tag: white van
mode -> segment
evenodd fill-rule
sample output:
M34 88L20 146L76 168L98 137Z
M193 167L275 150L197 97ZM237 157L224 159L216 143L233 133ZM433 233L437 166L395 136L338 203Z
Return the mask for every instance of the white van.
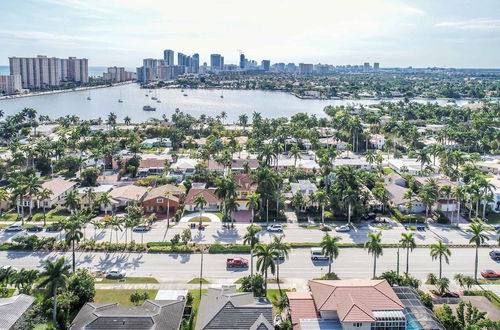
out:
M322 248L316 247L312 247L310 252L311 254L311 259L314 260L327 260L329 259L328 256L324 255L322 251Z

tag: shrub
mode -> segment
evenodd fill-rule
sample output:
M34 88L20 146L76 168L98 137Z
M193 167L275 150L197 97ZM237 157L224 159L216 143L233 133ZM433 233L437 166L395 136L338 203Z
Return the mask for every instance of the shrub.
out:
M250 253L251 247L248 245L239 245L225 246L221 244L217 243L211 245L209 249L209 253Z
M247 276L242 279L241 286L241 290L244 292L253 292L254 297L261 297L265 295L264 284L264 280L261 274L256 274L252 276Z

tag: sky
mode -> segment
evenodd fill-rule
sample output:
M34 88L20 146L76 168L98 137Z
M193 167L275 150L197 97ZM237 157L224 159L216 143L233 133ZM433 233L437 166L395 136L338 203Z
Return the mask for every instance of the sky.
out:
M164 48L190 55L199 52L201 63L208 62L211 53L221 53L225 58L225 63L237 63L240 50L249 58L257 60L268 59L272 62L323 63L338 65L380 62L382 67L430 67L500 68L500 0L254 0L248 1L226 0L23 0L0 0L0 64L8 64L8 56L30 56L43 55L61 57L75 56L88 58L90 66L122 66L133 68L141 65L143 58L162 58Z

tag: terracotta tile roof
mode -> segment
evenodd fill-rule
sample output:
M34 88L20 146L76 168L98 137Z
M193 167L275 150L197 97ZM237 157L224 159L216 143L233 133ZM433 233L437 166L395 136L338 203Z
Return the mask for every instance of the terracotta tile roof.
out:
M152 158L148 158L146 159L141 159L139 167L142 168L163 168L165 167L165 163L168 162L167 160L163 159Z
M185 204L190 205L194 204L194 199L195 201L196 196L201 195L199 194L203 195L207 203L220 203L221 201L215 194L215 189L190 189L186 197Z
M289 307L292 321L293 329L300 329L300 319L314 319L320 317L315 305L311 292L286 292L289 302Z
M456 187L457 185L447 178L446 178L440 177L442 178L435 178L436 181L439 188L441 188L446 185L448 185L452 188ZM431 178L426 177L415 177L416 181L423 185L424 185L429 181L427 180Z
M42 188L47 189L49 189L52 193L50 197L49 196L50 200L52 200L56 198L63 193L76 185L76 183L59 178L56 178L49 181L47 181L42 184Z
M374 318L372 311L397 310L403 310L404 306L392 289L386 280L343 280L319 281L311 280L309 284L314 301L318 310L336 310L341 321L346 321L351 322L356 321L360 322L373 320Z
M166 184L152 189L149 191L147 193L143 200L148 200L160 197L166 198L166 193L169 192L171 193L170 200L179 201L179 196L183 194L184 193L183 189L170 184Z
M234 174L233 177L238 185L239 185L238 191L254 191L257 189L257 185L254 181L250 174Z

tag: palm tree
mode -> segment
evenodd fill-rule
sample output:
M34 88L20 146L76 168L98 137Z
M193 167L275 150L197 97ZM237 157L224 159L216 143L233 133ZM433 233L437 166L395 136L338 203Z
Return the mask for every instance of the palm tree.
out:
M447 246L441 241L443 240L439 240L437 243L433 244L430 245L430 254L433 260L439 259L439 278L443 277L442 276L442 262L443 258L448 265L449 261L449 257L451 256L451 252Z
M413 208L413 198L417 197L416 196L415 192L412 189L408 189L404 194L403 198L409 200L407 204L405 206L407 210L408 213L412 213L411 212Z
M408 276L409 272L409 254L411 250L412 252L415 247L416 249L416 243L414 237L414 233L409 232L411 233L402 233L402 237L399 242L403 248L406 248L406 273Z
M40 203L41 202L43 210L43 217L44 223L43 221L44 227L46 224L46 205L44 201L48 199L49 199L52 194L52 192L50 189L44 188L40 190L39 189L37 196L37 197Z
M258 235L259 229L255 226L251 225L247 227L247 232L244 236L243 239L243 243L246 244L250 245L251 249L251 276L253 276L253 258L254 254L253 252L255 248L256 245L259 244L259 239Z
M96 199L96 194L93 188L89 187L84 192L84 196L89 206L90 210L92 210Z
M420 170L422 171L424 165L426 164L430 164L431 162L428 151L425 149L420 149L417 153L417 161L419 161L421 165L421 169Z
M195 205L195 208L198 208L200 212L199 219L199 225L201 228L202 224L202 218L203 210L207 203L203 195L200 194L196 196L194 201Z
M3 214L3 209L1 205L4 201L5 202L9 201L11 197L10 196L9 192L5 189L0 189L0 216L4 215Z
M322 225L324 225L324 209L329 200L328 196L325 191L324 191L320 189L316 193L316 200L321 207L321 213Z
M461 201L465 199L466 193L465 189L461 186L456 186L453 192L454 199L455 197L457 200L457 218L456 216L457 221L457 225L458 225L460 217L460 215Z
M297 160L300 159L301 159L300 150L298 146L299 145L294 144L290 149L289 153L292 158L293 156L294 160L294 166L296 167Z
M49 294L53 295L53 309L52 313L53 319L53 325L56 326L57 322L57 290L66 286L68 279L70 266L65 264L65 258L60 258L53 262L49 260L45 261L44 270L40 274L40 281L38 285L39 288L45 288Z
M263 244L256 245L256 251L255 256L258 258L256 264L257 270L261 272L264 276L265 284L265 292L267 296L267 285L268 271L270 270L273 275L275 274L276 265L275 260L278 256L277 252L272 245L268 244L267 245Z
M333 260L337 258L339 254L339 249L338 242L343 238L335 236L333 237L326 233L323 238L320 244L320 246L322 249L322 254L328 256L329 258L329 266L328 273L331 274L331 268Z
M259 207L259 203L260 195L254 192L253 192L247 195L247 197L248 201L246 205L249 210L251 210L252 214L251 223L255 222L254 221L255 216L255 212L258 208Z
M276 278L280 292L281 290L280 285L279 274L279 270L280 258L287 259L288 259L291 248L289 244L284 242L283 240L284 240L285 235L279 235L281 236L273 235L273 239L270 245L271 245L273 249L277 252L278 257L276 263Z
M171 191L167 191L165 192L165 196L167 199L167 231L169 227L170 215L170 198L172 194L172 192Z
M447 212L451 212L449 210L449 205L450 197L452 193L452 189L450 185L443 185L440 190L440 193L444 196L446 196L447 200Z
M33 203L33 198L36 198L40 189L41 189L41 185L39 182L37 177L33 175L31 175L27 177L27 178L26 184L27 190L26 192L30 198L30 204L29 209L30 215L32 215Z
M117 244L118 242L118 231L122 231L122 219L117 216L113 216L108 220L108 224L115 233L115 238ZM112 236L112 232L110 232L110 244L111 242Z
M236 198L232 197L228 199L225 204L225 211L227 215L228 218L230 218L233 225L234 227L234 218L232 217L232 213L238 210L239 206L238 202L237 202Z
M62 224L62 228L65 232L65 239L66 243L71 244L72 248L72 269L74 273L76 269L75 243L79 243L83 236L81 219L84 215L79 212L77 212Z
M374 279L376 276L376 262L377 258L383 254L383 250L381 242L381 232L376 232L378 233L367 233L368 241L366 241L364 245L365 249L368 249L368 253L373 255L374 259L373 276Z
M127 115L124 119L124 123L127 125L130 125L131 121L131 118L128 116Z
M476 245L475 252L475 265L474 278L477 283L478 261L478 249L484 242L488 240L488 237L484 234L485 230L484 224L480 223L471 223L466 231L472 234L472 236L469 241L469 245L470 244L474 243Z
M111 196L108 192L104 192L100 194L100 195L97 202L104 208L105 214L106 216L107 214L107 207L111 205Z
M70 211L72 215L77 208L79 204L79 199L78 194L76 190L71 190L65 197L65 201L64 206L70 210Z

